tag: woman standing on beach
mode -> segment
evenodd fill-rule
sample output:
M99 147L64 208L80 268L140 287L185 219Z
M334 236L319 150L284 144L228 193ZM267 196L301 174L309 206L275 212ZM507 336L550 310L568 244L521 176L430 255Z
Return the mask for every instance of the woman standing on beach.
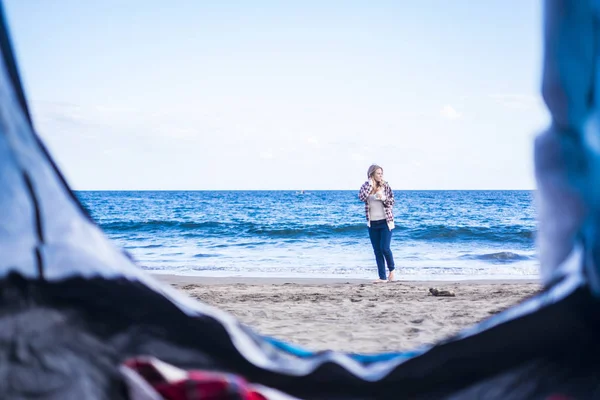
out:
M392 189L387 182L383 180L383 169L379 166L375 164L369 167L367 175L369 179L360 187L358 198L365 203L365 208L370 240L375 254L379 277L374 283L390 282L394 280L394 271L395 267L392 252L390 248L392 233L394 226L393 213L394 197ZM389 275L386 280L386 271L385 267L386 263L389 271Z

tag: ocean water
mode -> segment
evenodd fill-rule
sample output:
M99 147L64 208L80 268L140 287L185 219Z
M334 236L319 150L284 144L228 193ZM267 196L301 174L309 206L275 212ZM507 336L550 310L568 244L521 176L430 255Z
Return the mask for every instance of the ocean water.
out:
M211 276L243 276L376 278L376 267L365 220L363 203L358 200L356 191L320 191L301 193L290 191L77 191L77 196L96 222L116 244L128 251L142 268L160 273ZM396 205L394 209L396 225L391 241L399 279L478 279L537 278L538 270L534 240L537 223L532 191L395 191Z

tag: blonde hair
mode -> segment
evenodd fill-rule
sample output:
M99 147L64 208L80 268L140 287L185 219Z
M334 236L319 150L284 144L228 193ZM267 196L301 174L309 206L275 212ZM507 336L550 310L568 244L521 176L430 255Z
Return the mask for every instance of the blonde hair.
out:
M378 170L376 169L381 169L383 174L383 168L376 164L374 164L370 166L367 173L367 177L370 178L371 178L373 174Z

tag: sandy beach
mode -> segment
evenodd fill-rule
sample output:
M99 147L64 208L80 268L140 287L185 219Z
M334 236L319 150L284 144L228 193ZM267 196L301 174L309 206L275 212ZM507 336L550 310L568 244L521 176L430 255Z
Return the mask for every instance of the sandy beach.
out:
M452 335L509 307L538 292L541 288L537 281L524 280L437 282L421 282L399 281L383 284L374 284L369 281L336 279L236 278L215 278L166 275L154 275L159 279L206 303L216 306L236 316L240 321L252 327L259 333L272 336L314 350L332 349L341 351L366 353L411 350L423 345L428 345ZM454 292L455 297L438 297L430 295L429 288L435 288Z

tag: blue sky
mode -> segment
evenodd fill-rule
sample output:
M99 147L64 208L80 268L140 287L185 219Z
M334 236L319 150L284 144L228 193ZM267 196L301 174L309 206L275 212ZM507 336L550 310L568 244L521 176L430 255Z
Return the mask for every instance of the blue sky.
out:
M548 122L548 115L539 95L541 64L541 5L538 0L434 1L301 1L155 1L5 0L7 17L20 68L37 129L74 189L357 189L364 180L369 164L381 164L393 189L533 189L532 139Z

